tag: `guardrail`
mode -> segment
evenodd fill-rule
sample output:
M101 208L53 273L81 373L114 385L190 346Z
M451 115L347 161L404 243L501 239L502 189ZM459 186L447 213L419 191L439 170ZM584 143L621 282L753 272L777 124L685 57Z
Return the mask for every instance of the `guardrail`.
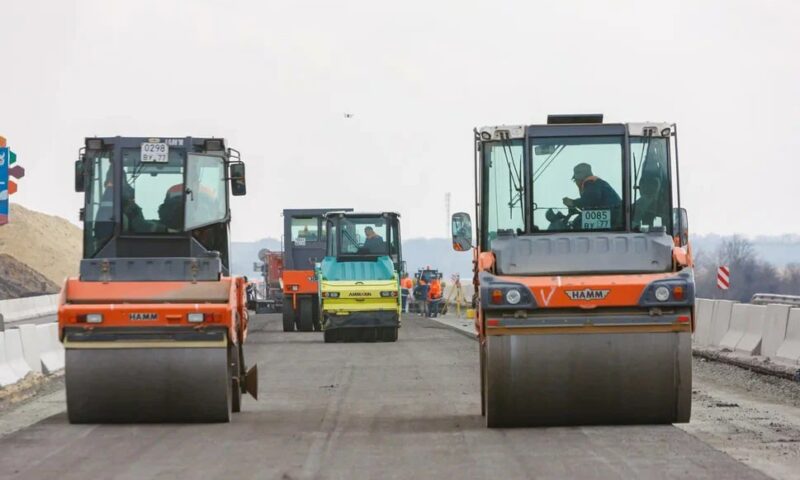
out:
M800 306L800 296L775 294L756 293L752 296L751 301L752 304L762 305L771 304L781 304L795 306Z

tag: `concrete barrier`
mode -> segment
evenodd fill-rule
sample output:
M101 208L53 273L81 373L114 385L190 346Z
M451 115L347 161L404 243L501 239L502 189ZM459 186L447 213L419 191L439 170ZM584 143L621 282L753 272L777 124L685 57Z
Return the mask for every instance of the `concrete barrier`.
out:
M766 306L760 305L743 304L734 307L734 315L735 317L737 307L744 311L743 315L745 316L746 325L744 333L739 341L736 345L734 351L750 355L760 355L762 342L765 330L765 324Z
M47 323L49 324L36 325L40 350L40 356L43 372L47 374L51 374L64 368L65 358L63 346L58 339L58 323Z
M771 304L766 307L764 336L762 342L760 355L767 357L775 357L777 353L778 349L785 339L787 323L791 306L783 305Z
M16 372L8 360L5 344L5 332L0 332L0 387L5 387L13 384L20 380L20 376Z
M787 322L786 333L784 340L778 349L776 355L777 360L792 364L796 364L800 363L800 308L791 308Z
M55 314L57 310L59 294L46 295L5 300L0 300L0 312L4 317L6 324L22 320Z
M714 346L719 346L720 342L727 332L729 328L732 310L732 308L735 302L724 300L715 300L713 309L711 333L709 345Z
M40 373L42 372L41 351L37 326L32 324L19 326L24 358L29 367L35 372Z
M696 344L704 346L709 346L711 339L713 313L715 305L715 301L706 299L697 299L696 304L695 333L694 331L693 340Z
M719 343L719 347L734 351L736 347L746 332L748 317L748 304L734 304L732 307L732 311L728 330L720 341Z
M33 372L24 359L20 331L15 328L5 331L5 342L6 360L21 380Z

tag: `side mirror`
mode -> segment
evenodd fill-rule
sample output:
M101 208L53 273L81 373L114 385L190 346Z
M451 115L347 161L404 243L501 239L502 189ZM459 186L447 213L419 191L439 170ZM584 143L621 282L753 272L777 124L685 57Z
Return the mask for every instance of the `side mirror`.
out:
M452 215L451 229L452 235L452 243L454 251L469 251L472 247L472 228L470 215L468 213L460 212Z
M682 208L675 208L673 211L673 229L674 233L673 236L678 238L679 242L679 246L684 246L688 245L688 237L689 233L688 224L688 215L686 209Z
M231 184L231 192L233 196L241 196L246 195L246 184L245 167L244 163L235 163L230 165L229 169L229 173Z
M85 184L84 165L83 160L76 160L74 166L74 187L76 192L85 192Z

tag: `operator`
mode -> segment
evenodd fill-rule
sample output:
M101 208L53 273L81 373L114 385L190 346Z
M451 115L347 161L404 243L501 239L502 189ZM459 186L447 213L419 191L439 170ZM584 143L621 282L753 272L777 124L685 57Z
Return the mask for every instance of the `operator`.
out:
M402 306L401 311L408 313L409 307L409 296L413 287L413 283L411 279L407 273L403 273L400 283L401 288L402 302Z
M159 206L158 211L159 220L168 230L175 231L179 231L183 229L184 211L184 186L182 183L174 185L167 190L165 196L163 203Z
M619 225L621 218L621 210L622 202L620 197L609 183L602 179L593 175L591 166L587 163L578 163L573 170L574 174L572 178L579 190L580 197L576 199L572 199L568 197L564 197L562 201L565 206L572 208L576 207L583 210L611 209L612 222L611 223L612 227Z
M387 254L387 251L385 242L381 236L375 233L374 229L370 225L364 228L366 239L363 246L364 253L377 254Z

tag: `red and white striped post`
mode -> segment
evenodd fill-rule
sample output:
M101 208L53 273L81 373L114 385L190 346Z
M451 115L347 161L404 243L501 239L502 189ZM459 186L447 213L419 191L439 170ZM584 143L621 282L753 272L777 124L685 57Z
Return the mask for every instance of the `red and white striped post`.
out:
M719 289L724 290L728 290L730 285L730 274L728 266L719 266L717 273L717 285Z

